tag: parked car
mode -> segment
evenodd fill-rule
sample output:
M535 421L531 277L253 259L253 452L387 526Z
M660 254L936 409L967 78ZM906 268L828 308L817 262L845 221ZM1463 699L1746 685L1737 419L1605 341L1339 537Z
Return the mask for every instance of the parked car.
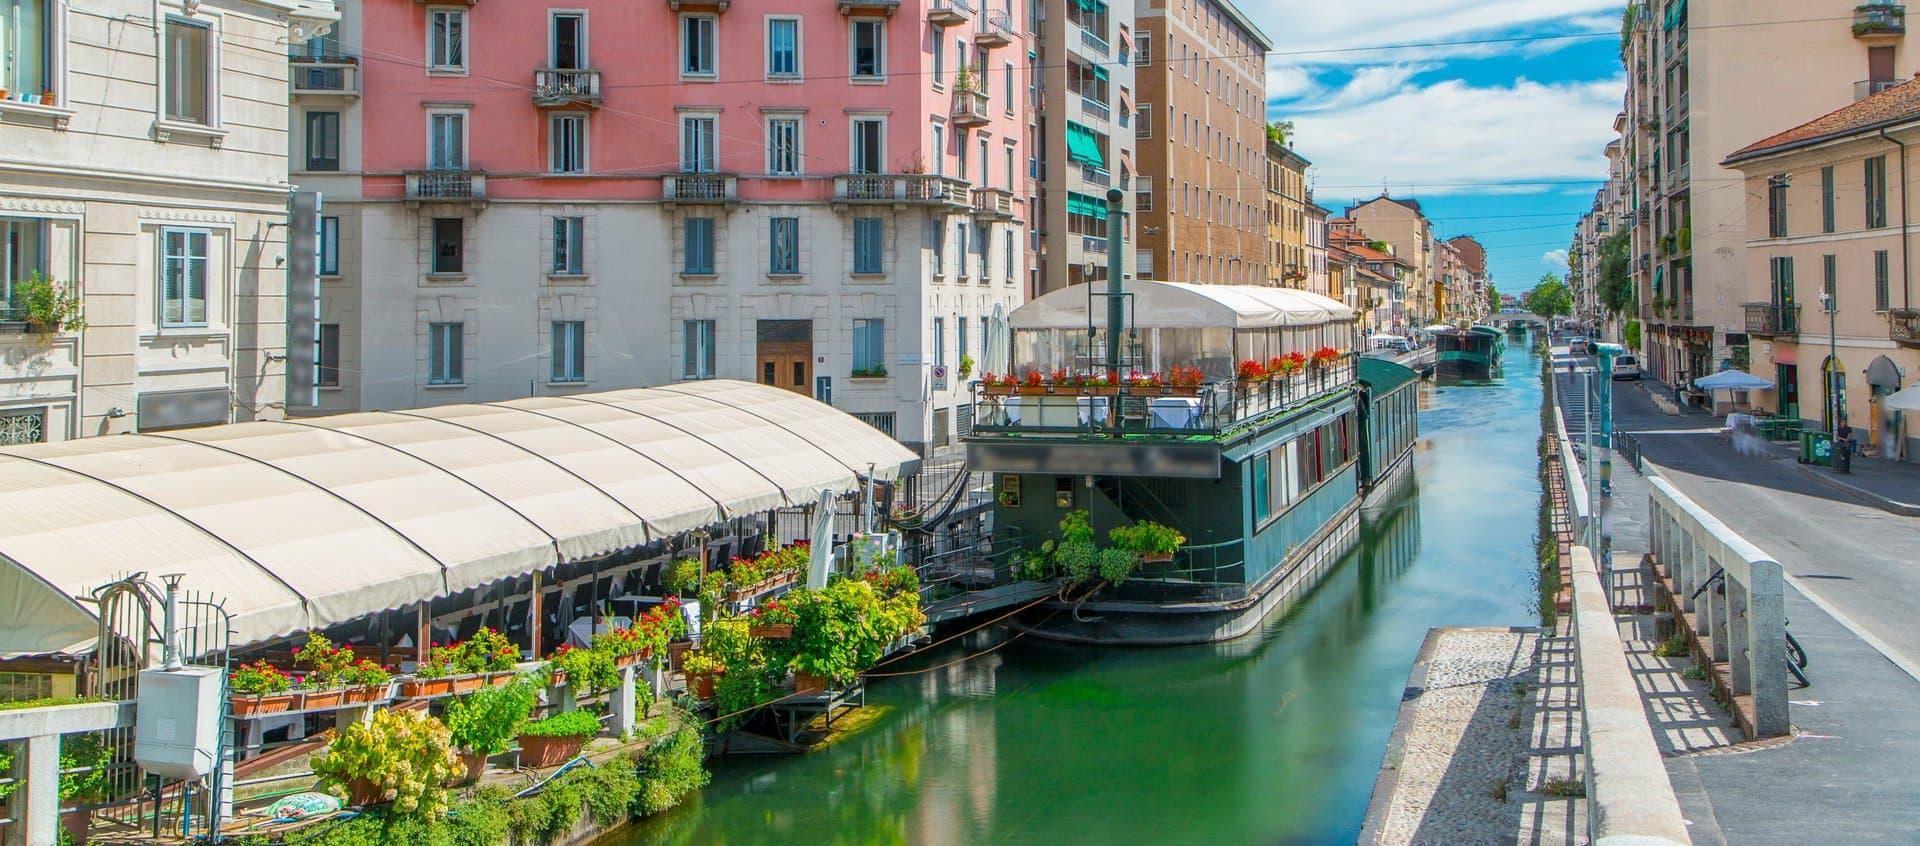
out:
M1584 350L1588 341L1584 336L1578 335L1572 335L1567 338L1567 345L1570 353L1574 354L1578 354Z
M1615 357L1612 378L1616 380L1639 380L1644 376L1636 355L1626 354Z

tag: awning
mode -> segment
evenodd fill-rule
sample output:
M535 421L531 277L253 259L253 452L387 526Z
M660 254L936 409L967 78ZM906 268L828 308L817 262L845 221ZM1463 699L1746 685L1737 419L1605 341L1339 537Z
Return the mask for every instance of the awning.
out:
M1067 122L1067 139L1070 159L1102 168L1106 167L1105 160L1098 143L1097 137L1093 131L1076 123Z
M1656 297L1661 293L1664 274L1664 265L1657 265L1654 270L1654 275L1652 285L1652 289Z
M1119 98L1122 114L1131 117L1136 115L1136 109L1134 101L1128 89L1124 86L1119 89Z
M1108 70L1102 65L1096 64L1092 66L1093 75L1098 79L1104 81L1109 79Z
M1743 371L1730 369L1694 380L1694 387L1703 390L1768 390L1775 387L1773 382L1750 374Z
M1668 12L1664 24L1664 30L1669 31L1674 30L1686 15L1686 0L1675 0L1668 8Z
M1126 284L1127 293L1133 297L1133 311L1139 328L1249 328L1316 325L1353 320L1354 310L1330 298L1302 290L1266 287L1131 281ZM1014 310L1009 319L1012 329L1085 329L1089 324L1087 290L1082 284L1056 290L1034 299ZM1102 313L1095 322L1104 323L1104 304L1096 306Z
M1865 371L1867 385L1894 390L1900 387L1901 375L1897 366L1886 355L1879 355L1868 366Z
M219 426L174 432L105 437L0 448L0 655L47 654L83 650L93 634L90 592L131 573L184 573L182 588L219 597L233 618L236 647L319 628L664 539L738 515L815 501L823 490L850 491L864 475L893 479L915 456L877 430L829 406L778 388L720 380L603 393Z
M1102 199L1074 192L1068 192L1067 205L1069 214L1085 215L1104 219L1107 212L1107 203Z
M1107 4L1098 0L1074 0L1077 7L1085 11L1103 14L1107 11Z

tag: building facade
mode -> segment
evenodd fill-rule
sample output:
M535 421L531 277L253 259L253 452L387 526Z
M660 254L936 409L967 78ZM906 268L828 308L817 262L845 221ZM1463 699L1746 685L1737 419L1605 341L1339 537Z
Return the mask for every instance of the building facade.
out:
M240 0L218 4L100 0L83 9L61 0L16 0L0 5L0 230L0 421L0 443L22 443L280 417L286 407L286 226L289 215L286 41L324 29L334 16L329 0Z
M1034 77L1034 113L1028 121L1029 141L1034 150L1033 243L1035 255L1029 294L1034 296L1072 284L1105 280L1109 259L1108 229L1105 218L1108 191L1121 190L1125 210L1132 212L1131 202L1151 207L1151 192L1137 193L1135 139L1153 131L1153 114L1137 115L1135 71L1153 60L1156 44L1135 32L1132 3L1111 6L1103 0L1066 3L1060 12L1035 21L1031 59L1021 63ZM1152 267L1138 268L1131 252L1118 245L1124 274L1152 277ZM1054 8L1034 2L1023 7L1033 15ZM1136 223L1131 212L1124 222L1129 242Z
M1492 284L1485 247L1472 235L1462 235L1447 240L1446 245L1452 252L1459 266L1460 274L1454 300L1462 306L1462 316L1475 321L1484 321L1491 312L1487 297L1488 286Z
M1311 163L1277 140L1269 138L1266 143L1267 173L1266 183L1269 230L1268 283L1276 286L1302 288L1326 295L1326 288L1312 288L1312 263L1308 256L1308 208L1311 204L1306 187L1306 171Z
M1882 407L1881 400L1920 378L1920 309L1916 309L1907 242L1911 228L1903 198L1920 188L1920 176L1902 165L1903 146L1920 145L1920 80L1909 80L1873 97L1741 149L1724 162L1745 176L1744 189L1759 198L1745 217L1748 296L1752 301L1743 308L1752 373L1775 382L1775 390L1753 393L1754 405L1831 430L1847 419L1866 448L1885 457L1920 461L1920 433L1906 414Z
M966 380L990 366L990 342L1029 284L1026 218L1031 186L1027 20L1002 0L980 8L965 0L803 0L774 14L696 1L649 6L591 0L564 9L508 4L439 5L345 0L338 34L293 49L297 182L323 193L321 411L404 407L590 391L720 377L748 379L830 401L910 445L937 450L965 430ZM619 45L658 39L669 59Z
M1330 211L1313 203L1309 197L1305 210L1306 214L1305 249L1307 265L1306 289L1336 299L1353 308L1359 308L1361 304L1357 301L1351 288L1345 284L1346 278L1332 276L1329 269L1329 257Z
M1134 12L1147 66L1136 68L1141 112L1153 114L1141 120L1138 243L1140 275L1167 281L1257 285L1273 278L1266 196L1266 51L1272 48L1269 39L1229 0L1141 0ZM1153 195L1150 210L1144 196Z
M1416 326L1424 326L1447 317L1447 302L1433 227L1417 200L1391 198L1384 194L1374 199L1349 207L1345 216L1359 230L1393 247L1392 255L1409 266L1407 277L1406 318Z
M1730 152L1782 126L1806 121L1884 89L1911 75L1920 63L1904 48L1904 6L1843 0L1648 0L1629 6L1628 35L1622 57L1628 76L1624 154L1630 178L1626 190L1632 223L1631 260L1640 309L1644 358L1649 372L1669 382L1710 374L1735 361L1734 349L1749 343L1743 302L1749 287L1745 223L1753 199L1732 189L1745 177L1718 164Z

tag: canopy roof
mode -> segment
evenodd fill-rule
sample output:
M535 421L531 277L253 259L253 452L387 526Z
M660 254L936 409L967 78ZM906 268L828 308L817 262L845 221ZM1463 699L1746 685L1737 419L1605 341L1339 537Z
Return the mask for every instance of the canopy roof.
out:
M864 475L892 479L916 456L883 434L841 411L788 391L749 383L717 380L600 393L220 426L188 431L103 437L0 449L0 655L41 654L83 650L96 632L91 607L80 600L95 588L135 572L185 574L181 587L223 597L239 646L328 625L628 548L776 506L811 504L824 490L850 491Z
M1129 281L1125 290L1134 296L1129 311L1138 328L1251 328L1316 325L1353 319L1353 310L1335 300L1306 291L1271 287L1212 285L1143 281ZM1085 329L1088 324L1089 294L1086 284L1062 288L1032 300L1014 310L1008 319L1015 330L1049 329ZM1091 305L1097 316L1095 325L1105 326L1106 299L1096 296ZM1104 283L1095 283L1096 294L1105 292Z

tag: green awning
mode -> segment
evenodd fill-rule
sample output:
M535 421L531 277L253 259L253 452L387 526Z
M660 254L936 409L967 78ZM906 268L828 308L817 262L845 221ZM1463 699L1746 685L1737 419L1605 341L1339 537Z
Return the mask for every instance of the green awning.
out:
M1652 285L1654 295L1658 298L1661 292L1662 288L1664 273L1664 266L1660 265L1655 267Z
M1104 218L1106 213L1106 204L1104 200L1075 192L1069 192L1067 202L1069 213L1100 218Z
M1105 168L1105 163L1095 134L1092 130L1069 121L1067 127L1067 140L1070 159L1086 163L1096 167Z
M1102 65L1093 65L1093 73L1095 77L1103 81L1108 80L1108 70Z
M1075 4L1083 11L1104 14L1107 10L1107 4L1098 0L1075 0Z
M1686 12L1686 0L1677 0L1669 6L1664 26L1665 31L1673 31L1685 16Z

